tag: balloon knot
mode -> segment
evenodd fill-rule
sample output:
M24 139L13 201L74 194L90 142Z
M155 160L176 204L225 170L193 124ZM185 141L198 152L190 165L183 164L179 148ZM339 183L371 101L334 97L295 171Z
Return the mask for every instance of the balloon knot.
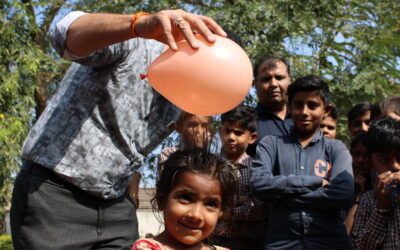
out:
M141 80L145 80L143 79L147 78L147 75L143 74L140 74L140 75Z

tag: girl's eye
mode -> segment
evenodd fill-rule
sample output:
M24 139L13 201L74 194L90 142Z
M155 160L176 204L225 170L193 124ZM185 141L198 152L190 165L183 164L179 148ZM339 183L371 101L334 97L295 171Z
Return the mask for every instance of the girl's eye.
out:
M181 194L183 195L180 195L176 198L180 201L185 202L191 202L192 200L191 196L186 194Z
M219 208L218 204L216 202L210 201L211 202L207 202L204 204L208 207L215 208Z

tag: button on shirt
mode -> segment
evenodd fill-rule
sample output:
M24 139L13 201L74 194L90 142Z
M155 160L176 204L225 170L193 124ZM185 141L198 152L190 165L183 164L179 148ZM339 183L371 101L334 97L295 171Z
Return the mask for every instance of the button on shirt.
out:
M257 129L258 137L257 142L249 145L247 151L250 156L254 156L256 152L256 147L259 142L263 137L267 135L284 136L289 135L291 130L293 126L293 122L291 118L289 112L286 116L284 120L283 120L265 108L262 104L258 103L256 107L257 119Z
M251 169L251 186L254 196L264 201L269 201L268 248L274 249L351 249L351 243L345 229L343 218L344 212L352 203L354 190L353 183L351 157L347 149L340 141L324 138L322 132L318 130L309 144L304 148L299 143L293 131L287 136L282 137L272 136L267 136L262 139L257 148L257 153L253 161ZM322 187L322 178L327 178L329 185Z
M178 117L181 111L153 90L146 80L140 80L140 73L146 73L151 62L161 54L166 46L153 40L133 39L107 47L82 58L72 55L65 47L65 40L69 25L78 17L87 14L82 12L72 12L60 21L53 29L51 36L53 45L59 54L76 62L71 65L59 86L58 92L54 95L46 108L30 132L24 144L22 154L23 159L32 161L43 166L51 169L64 179L93 195L107 199L115 198L122 195L130 181L133 174L142 164L142 159L170 133L167 125Z

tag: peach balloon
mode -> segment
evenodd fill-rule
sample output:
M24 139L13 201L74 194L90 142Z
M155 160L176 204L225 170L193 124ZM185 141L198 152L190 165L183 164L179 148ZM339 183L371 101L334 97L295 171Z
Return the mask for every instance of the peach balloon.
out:
M247 55L239 45L229 39L217 35L215 43L207 43L200 35L196 36L201 47L197 50L192 49L188 43L184 40L178 42L178 51L173 51L168 49L163 53L150 65L147 76L153 88L171 102L183 110L193 114L208 116L219 114L230 110L237 106L244 99L251 88L253 73L251 63Z

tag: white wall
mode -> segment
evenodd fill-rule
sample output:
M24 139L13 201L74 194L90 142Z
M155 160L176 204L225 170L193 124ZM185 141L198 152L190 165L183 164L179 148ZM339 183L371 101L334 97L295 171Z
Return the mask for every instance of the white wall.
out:
M150 210L145 211L141 210L143 211L137 211L137 214L139 226L139 237L143 238L144 237L145 237L147 233L151 233L155 236L162 232L164 228L164 226L159 222L154 213ZM162 220L162 215L163 214L159 213L158 218L160 215Z

